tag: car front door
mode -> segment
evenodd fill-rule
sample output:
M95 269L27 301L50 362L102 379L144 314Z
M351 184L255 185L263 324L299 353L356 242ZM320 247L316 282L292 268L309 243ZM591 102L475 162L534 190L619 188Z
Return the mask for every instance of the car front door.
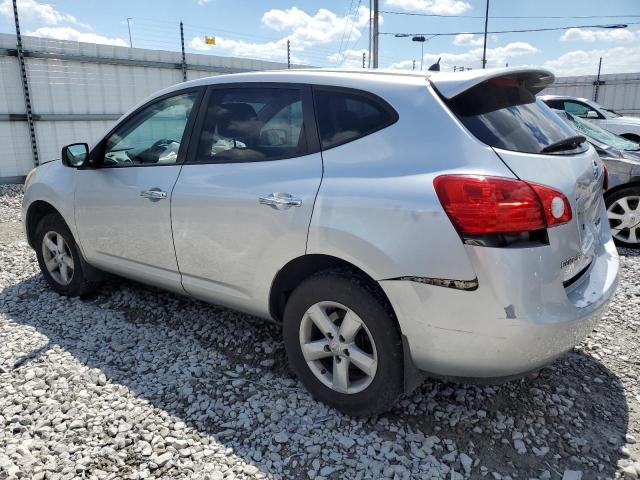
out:
M305 85L253 83L242 85L219 85L210 87L203 102L187 159L174 189L171 208L174 241L184 289L195 297L229 306L263 316L268 315L268 299L271 283L277 273L288 261L305 254L308 229L315 199L322 178L322 162L313 113L310 87Z
M81 247L88 262L101 269L165 288L182 291L171 232L170 199L186 150L186 140L203 90L193 89L161 97L139 109L122 122L91 151L92 167L78 170L75 195L75 216Z

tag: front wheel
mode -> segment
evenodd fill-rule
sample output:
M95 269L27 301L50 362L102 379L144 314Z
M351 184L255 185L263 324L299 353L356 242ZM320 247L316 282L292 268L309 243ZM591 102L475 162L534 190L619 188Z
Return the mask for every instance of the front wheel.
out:
M336 408L349 415L368 416L383 412L391 408L402 391L403 380L402 343L392 312L378 291L361 278L345 272L324 272L316 275L306 280L293 292L286 305L284 317L284 342L291 367L305 386L315 398Z
M49 214L40 221L36 229L35 240L34 244L39 265L43 275L50 287L58 293L67 296L81 296L91 292L95 288L95 284L87 279L84 270L80 252L71 232L61 216L57 214Z
M620 246L627 247L636 248L640 247L640 187L628 187L617 191L605 197L608 217L613 238L616 244Z

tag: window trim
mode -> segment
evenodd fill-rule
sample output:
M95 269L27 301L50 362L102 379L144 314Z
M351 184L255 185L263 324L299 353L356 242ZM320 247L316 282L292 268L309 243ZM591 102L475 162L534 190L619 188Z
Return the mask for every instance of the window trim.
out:
M368 91L348 87L325 85L313 85L312 90L313 91L315 116L317 124L318 137L321 150L326 151L331 149L351 142L370 135L386 128L398 122L399 115L389 102L377 95ZM348 94L366 98L381 106L391 117L390 121L355 137L336 143L328 147L323 147L320 137L320 128L318 116L318 97L315 92L335 92Z
M197 86L174 91L168 93L154 98L148 102L142 105L125 117L121 119L109 130L89 153L89 165L79 169L118 169L127 168L166 167L180 165L184 163L189 146L188 141L190 140L197 115L200 110L202 99L205 92L205 88L201 86ZM118 128L147 108L166 99L190 93L197 92L191 112L183 133L176 161L175 163L167 163L159 164L155 163L141 164L104 165L104 151L107 141L115 132Z
M311 88L310 84L281 82L256 82L221 83L208 85L199 107L197 118L191 133L188 149L183 165L231 164L267 162L297 158L320 152L320 145L316 122ZM303 152L297 152L293 155L287 155L266 159L256 159L228 161L221 160L197 161L197 153L210 99L214 92L222 90L255 89L260 88L294 90L300 90L302 102L304 129L306 137L307 149Z

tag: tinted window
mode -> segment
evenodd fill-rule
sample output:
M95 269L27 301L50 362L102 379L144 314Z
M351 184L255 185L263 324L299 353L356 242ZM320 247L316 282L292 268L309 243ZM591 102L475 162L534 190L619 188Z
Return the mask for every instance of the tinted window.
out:
M383 128L397 121L397 113L385 102L378 98L368 94L330 89L326 90L314 88L314 94L317 118L322 148L330 148L367 135Z
M307 149L303 110L302 91L297 89L275 88L237 88L233 89L214 89L209 100L197 151L196 162L236 162L263 161L286 158L305 154Z
M583 103L579 102L568 101L564 101L564 110L571 114L579 117L586 118L589 112L594 112L591 114L593 118L597 118L601 117L596 110L589 106Z
M119 126L113 134L107 139L105 146L104 165L113 166L128 166L144 164L173 164L177 162L178 154L185 128L198 93L191 92L164 99L149 105Z
M517 81L510 82L508 78L499 78L492 81L485 82L468 90L448 101L448 105L470 132L487 145L507 150L529 153L540 153L544 148L575 136L575 132L546 105ZM584 151L589 146L584 142L578 147L578 151ZM555 153L575 153L577 149L565 150L559 151Z

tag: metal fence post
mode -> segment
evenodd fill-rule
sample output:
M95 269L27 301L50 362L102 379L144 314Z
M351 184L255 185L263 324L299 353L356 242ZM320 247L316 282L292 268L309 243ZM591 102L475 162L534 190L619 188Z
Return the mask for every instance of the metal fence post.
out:
M290 69L291 67L290 49L290 42L291 41L287 40L287 68Z
M185 52L184 39L183 23L184 22L180 21L180 29L181 43L182 61L182 65L183 81L187 82L187 72L186 74L187 68Z
M18 15L17 0L13 0L13 7L16 33L17 43L17 53L21 74L25 103L26 116L30 135L31 145L34 164L35 166L39 166L39 160L34 120L32 111L28 81L23 50Z

